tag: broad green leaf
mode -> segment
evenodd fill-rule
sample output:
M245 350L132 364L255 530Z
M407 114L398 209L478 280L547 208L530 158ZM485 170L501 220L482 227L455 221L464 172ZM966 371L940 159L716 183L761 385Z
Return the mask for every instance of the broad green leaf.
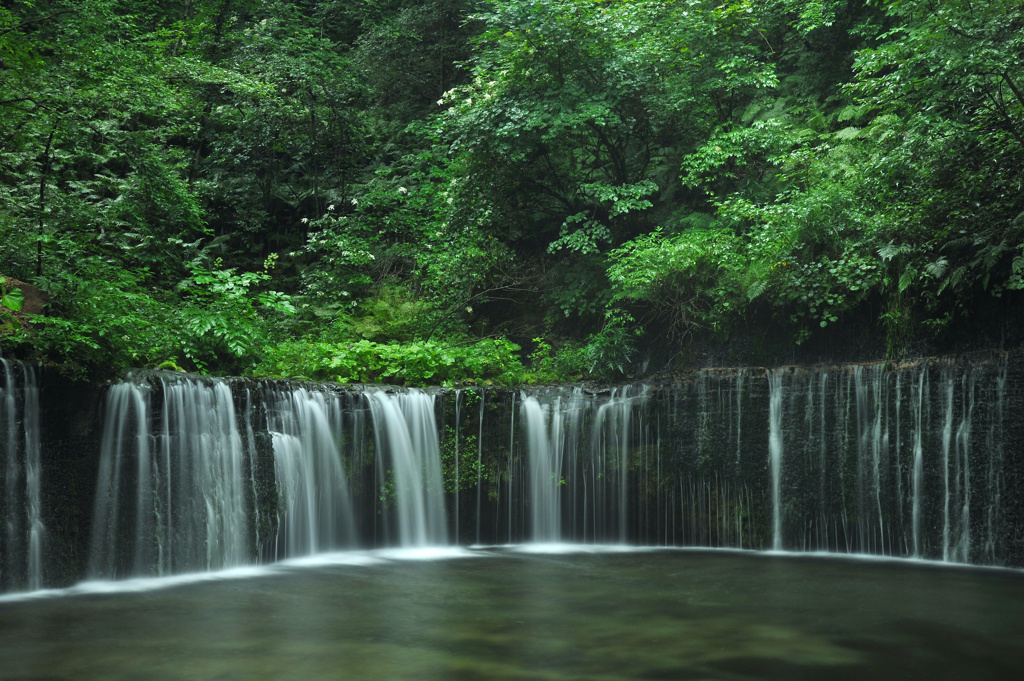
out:
M15 288L4 294L0 300L0 304L8 309L16 312L21 310L24 302L24 292L19 288Z

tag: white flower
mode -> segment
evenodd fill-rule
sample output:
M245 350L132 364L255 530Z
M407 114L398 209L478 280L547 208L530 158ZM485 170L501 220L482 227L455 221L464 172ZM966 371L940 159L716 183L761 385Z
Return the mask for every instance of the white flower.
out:
M333 211L335 210L335 206L336 205L332 204L327 207L328 212L329 211Z
M398 189L398 193L402 195L406 195L409 191L404 187L399 187Z
M299 221L303 224L305 224L309 223L309 218L303 218Z
M357 199L353 198L352 200L351 198L351 205L356 206L358 205L358 203Z
M370 260L375 260L375 256L372 254L368 254Z

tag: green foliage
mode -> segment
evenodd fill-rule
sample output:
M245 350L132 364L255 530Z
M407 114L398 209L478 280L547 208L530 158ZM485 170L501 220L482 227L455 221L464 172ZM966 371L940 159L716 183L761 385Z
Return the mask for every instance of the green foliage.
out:
M604 258L600 256L574 256L561 261L546 277L544 281L545 292L543 300L549 311L547 321L553 325L563 321L574 324L582 320L588 321L594 318L603 318L610 296Z
M432 154L426 153L404 157L390 167L378 170L365 186L361 198L344 207L329 206L323 217L313 222L306 251L317 259L304 273L307 293L327 315L333 311L360 317L409 317L415 313L419 318L403 332L383 330L383 335L400 340L408 340L413 330L427 337L472 313L472 304L484 301L491 292L502 289L514 279L507 270L511 255L498 240L484 235L472 218L460 219L453 214L462 207L452 199L453 168ZM377 335L369 327L358 334L371 339Z
M432 317L433 306L431 302L421 299L413 299L406 287L392 285L383 287L379 293L361 306L362 316L347 319L348 329L351 333L368 340L393 340L407 342L423 335L428 331L427 325Z
M377 343L365 340L348 343L311 343L299 341L282 343L274 347L254 370L255 375L262 377L291 377L312 380L324 380L342 383L358 382L421 385L450 384L468 380L491 384L514 385L521 381L524 371L516 353L521 349L510 341L493 339L464 345L446 346L436 342L396 343Z
M36 351L42 355L63 360L68 372L85 373L90 367L107 366L123 369L163 360L177 352L175 339L180 323L175 318L176 309L164 303L144 287L145 274L138 276L128 271L109 267L95 261L80 263L90 270L87 278L70 273L52 283L55 296L59 314L33 318L36 328L32 331L31 341Z
M893 358L917 343L968 325L980 303L1024 291L1024 75L1024 10L1011 0L930 2L630 0L233 1L15 0L0 7L0 241L4 246L4 274L43 288L54 297L45 314L4 337L21 352L83 374L165 363L191 370L392 382L607 380L629 372L640 345L665 331L669 345L728 337L756 315L802 342L848 319L875 320ZM506 339L541 338L528 358ZM5 290L0 315L10 323L18 301Z
M556 366L565 371L571 371L581 366L585 367L590 377L602 380L617 378L628 374L630 366L637 352L637 343L640 333L635 320L630 314L618 309L612 309L607 312L603 328L588 338L584 344L577 348L571 346L559 355L566 354Z
M542 337L532 339L536 349L529 355L530 367L525 377L525 383L550 383L572 381L595 377L594 366L589 362L587 347L578 342L572 341L566 343L556 350Z
M225 355L241 358L255 354L271 340L260 313L291 315L296 312L289 297L276 291L259 292L251 290L256 284L272 279L267 272L255 273L249 272L238 274L234 268L209 270L195 263L192 267L192 276L177 287L186 294L183 329L190 342L183 345L183 354L199 368L204 368ZM218 258L214 266L219 268L222 263Z
M85 277L69 275L54 283L57 300L71 300L58 308L60 315L32 316L35 327L28 338L37 354L63 360L68 370L79 374L99 366L121 371L134 366L154 366L166 361L184 363L191 369L224 373L243 370L272 340L267 321L294 311L288 298L276 292L253 290L257 283L270 278L265 272L237 274L234 270L209 270L194 265L193 277L181 283L178 294L148 288L149 272L136 274L94 261L81 263L89 275Z
M439 134L449 141L451 153L464 161L468 174L458 190L470 193L489 215L490 228L510 233L511 241L540 241L549 252L597 253L643 231L659 193L676 182L668 170L677 156L719 123L723 105L775 82L771 67L754 59L756 30L750 15L735 7L653 2L584 2L577 0L488 2L488 11L475 17L487 27L479 39L472 83L447 93ZM735 41L724 49L723 34Z
M701 328L715 332L727 332L735 318L742 311L746 262L743 256L743 244L731 231L723 228L711 228L702 230L690 230L674 235L667 235L660 229L638 238L611 252L608 275L613 287L613 302L644 301L660 314L676 334L686 336Z
M450 425L446 425L444 435L441 441L441 461L446 493L453 494L458 490L471 490L476 487L478 480L491 482L496 472L478 459L478 434L460 434ZM456 455L458 459L458 476L456 479Z
M0 306L12 312L16 312L21 310L24 300L24 292L19 288L7 289L6 283L2 283L0 287Z
M0 283L0 323L4 324L10 332L16 332L20 329L20 325L14 314L22 309L24 298L24 294L20 288L13 288L8 291L6 279Z

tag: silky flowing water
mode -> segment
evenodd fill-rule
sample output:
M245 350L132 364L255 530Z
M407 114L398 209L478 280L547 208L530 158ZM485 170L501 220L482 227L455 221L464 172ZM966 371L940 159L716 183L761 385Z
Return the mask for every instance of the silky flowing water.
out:
M0 360L0 465L5 475L0 510L0 681L307 679L1024 679L1024 457L1024 361L998 352L985 361L930 360L898 366L862 365L701 370L676 383L590 390L578 385L508 391L476 386L447 391L206 378L166 372L138 372L78 403L52 375L14 360Z
M249 577L154 588L177 578L120 582L121 593L90 593L90 585L76 587L78 593L0 601L0 679L64 681L286 679L681 679L1024 679L1024 577L1016 571L724 551L593 549L558 547L569 553L527 552L523 549L454 550L448 559L417 560L416 555L367 552L323 555L314 565L282 565L254 570ZM97 583L97 592L111 588L113 583Z

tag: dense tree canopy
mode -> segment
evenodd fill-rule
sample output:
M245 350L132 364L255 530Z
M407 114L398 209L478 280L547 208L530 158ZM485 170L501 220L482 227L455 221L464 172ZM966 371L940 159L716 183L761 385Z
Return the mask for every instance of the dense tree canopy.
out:
M551 380L614 375L686 355L696 345L772 336L792 348L863 329L891 359L983 326L992 334L1024 287L1024 6L1019 0L808 0L362 0L11 0L0 9L0 273L49 291L52 301L43 316L25 317L5 283L1 345L80 373L102 373L139 365L347 381Z

